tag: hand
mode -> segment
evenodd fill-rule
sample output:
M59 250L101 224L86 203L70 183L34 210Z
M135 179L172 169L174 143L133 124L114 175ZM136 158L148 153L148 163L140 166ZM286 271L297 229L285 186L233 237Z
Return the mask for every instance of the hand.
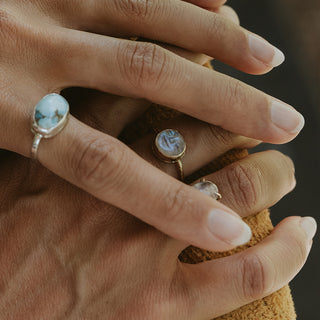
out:
M273 47L265 43L265 52L269 53L269 66L253 57L249 48L249 37L252 45L253 39L248 32L220 15L181 1L148 2L151 6L145 16L141 10L143 1L45 1L36 0L26 1L3 1L2 11L0 79L3 89L0 98L1 114L6 115L0 118L0 147L26 156L30 155L33 137L30 131L30 115L34 106L43 95L71 86L91 87L114 93L144 98L173 107L229 129L269 141L282 142L292 139L297 133L288 133L271 124L270 107L270 97L241 83L195 64L153 44L119 39L114 37L142 36L213 56L247 72L262 73L271 69L270 61L278 55ZM53 172L93 195L134 215L170 235L207 249L214 249L211 235L206 232L208 223L207 219L211 211L217 209L233 214L231 209L198 193L148 164L114 137L95 130L71 116L68 125L56 138L40 142L39 161ZM187 217L179 227L174 223L174 219L180 211ZM149 210L144 201L147 195L152 203L152 213L146 214ZM161 201L167 198L167 190L178 196L171 201ZM156 71L163 61L163 71L156 76ZM167 213L170 223L162 218L163 211ZM292 124L297 127L300 118L294 118ZM281 111L282 119L292 119ZM194 212L203 217L200 224ZM135 188L138 180L141 186L140 192ZM104 117L102 110L99 114L99 121ZM122 183L127 175L132 178ZM193 206L187 205L192 198ZM89 117L91 107L87 107ZM199 230L193 232L197 224Z
M232 78L202 68L181 58L154 44L119 39L113 37L124 37L139 36L181 47L191 51L205 53L246 72L261 74L270 70L283 60L281 53L265 41L217 14L182 1L174 0L157 2L117 0L67 2L63 1L36 0L25 2L17 1L4 1L2 12L2 35L1 42L5 44L2 49L3 86L17 97L1 102L6 111L10 110L15 119L21 117L22 128L26 126L26 115L44 94L67 87L82 87L93 88L119 95L143 98L178 110L237 133L267 142L280 143L287 142L294 138L303 126L303 118L291 108L275 99ZM12 127L14 134L8 133L10 137L19 136L10 143L5 147L28 156L31 151L21 144L21 135L16 135L16 129L21 126L15 122ZM20 104L19 113L11 107Z
M14 154L7 154L1 157L0 178L0 253L1 287L0 314L7 320L28 320L66 318L71 319L169 319L186 320L211 319L272 293L288 283L303 265L311 247L311 239L315 231L310 218L291 217L280 223L269 237L261 243L234 256L196 265L188 265L178 262L178 254L188 245L168 237L120 210L95 198L62 180L35 163ZM223 202L244 216L257 212L273 204L293 188L295 182L292 161L274 150L249 156L205 178L217 183L223 196ZM159 125L164 128L175 127L184 135L189 147L184 160L184 164L187 175L231 149L257 145L257 141L231 134L219 128L184 116ZM237 217L220 215L227 219L221 226L217 220L212 226L212 246L218 250L227 250L245 239L247 229ZM145 136L131 147L149 161L169 174L176 174L174 167L158 161L150 151L153 136ZM184 220L189 219L202 223L202 216L189 199L188 203L194 210L195 220L181 212L172 217L164 210L161 217L172 226L184 225ZM107 95L92 93L82 105L98 111ZM114 118L107 117L99 124L106 128L110 135L117 136L120 130L114 124ZM144 194L145 202L140 204L142 215L151 215L154 197ZM109 97L109 108L115 110L128 101L123 98ZM94 123L87 113L78 116L82 121ZM168 192L166 201L173 202L170 188L165 188ZM123 120L131 110L123 107ZM155 185L161 190L165 187L155 179ZM232 223L239 224L235 230L229 229ZM144 192L136 182L137 193ZM133 177L128 175L120 178L127 181ZM196 224L192 231L198 233ZM206 196L202 201L210 201Z

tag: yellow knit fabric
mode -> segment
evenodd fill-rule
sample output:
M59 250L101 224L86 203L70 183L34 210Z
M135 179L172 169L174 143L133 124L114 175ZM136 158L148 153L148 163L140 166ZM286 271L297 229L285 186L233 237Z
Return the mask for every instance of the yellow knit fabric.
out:
M292 320L296 319L296 315L292 298L289 286L285 287L273 294L263 299L256 301L230 313L215 319L218 320L226 319L241 320ZM257 214L243 219L251 226L253 233L252 240L247 245L239 247L229 252L217 253L206 251L191 246L181 253L180 258L182 262L194 264L231 255L244 250L249 247L253 246L269 235L273 228L269 215L269 211L266 210ZM120 137L125 143L130 143L142 136L153 131L159 122L170 119L179 114L177 112L167 108L154 105L137 121L126 129ZM192 175L186 178L186 182L190 183L195 180L203 176L216 171L244 157L248 154L246 150L233 150Z

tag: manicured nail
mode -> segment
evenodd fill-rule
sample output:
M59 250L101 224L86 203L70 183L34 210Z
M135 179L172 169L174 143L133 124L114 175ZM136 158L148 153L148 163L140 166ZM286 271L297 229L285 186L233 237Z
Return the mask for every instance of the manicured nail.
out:
M282 51L281 51L277 48L273 46L265 40L255 35L249 34L248 38L250 51L255 58L272 67L276 67L283 63L285 59L285 57Z
M306 234L308 238L308 240L312 240L314 237L316 233L317 229L317 224L316 220L312 217L305 217L301 219L300 224L301 228L303 229Z
M304 126L305 125L305 121L303 116L298 112L294 109L285 104L275 100L272 102L271 109L271 119L274 124L278 127L284 130L290 134L295 134L300 132Z
M250 241L252 234L250 227L239 218L236 217L229 213L218 209L216 209L211 211L208 217L209 228L213 235L221 240L230 244L236 246L242 245Z

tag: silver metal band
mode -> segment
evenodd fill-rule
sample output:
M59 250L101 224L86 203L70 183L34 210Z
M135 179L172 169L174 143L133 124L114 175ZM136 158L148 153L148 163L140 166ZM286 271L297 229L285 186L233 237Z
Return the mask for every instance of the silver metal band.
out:
M31 158L35 160L37 159L38 150L40 143L40 142L43 137L42 135L37 133L38 134L35 134L32 147L31 154Z

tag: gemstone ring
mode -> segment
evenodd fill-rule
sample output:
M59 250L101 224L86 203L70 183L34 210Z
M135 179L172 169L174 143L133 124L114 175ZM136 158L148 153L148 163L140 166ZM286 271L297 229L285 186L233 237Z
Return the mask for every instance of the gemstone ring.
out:
M41 99L39 103L35 107L32 116L32 126L31 131L34 135L34 137L31 154L31 158L37 159L37 154L41 139L43 138L47 139L55 136L64 129L68 121L69 109L69 105L65 98L58 94L53 93L48 95Z
M154 148L154 152L157 157L162 161L166 163L171 163L176 164L178 169L179 177L183 182L184 176L183 167L181 159L182 159L186 151L186 144L184 139L182 135L176 130L170 129L166 129L158 134L155 139Z
M200 182L192 186L195 188L205 194L211 197L216 200L220 200L222 199L222 195L219 192L217 185L210 181L204 180L206 179L201 179Z

